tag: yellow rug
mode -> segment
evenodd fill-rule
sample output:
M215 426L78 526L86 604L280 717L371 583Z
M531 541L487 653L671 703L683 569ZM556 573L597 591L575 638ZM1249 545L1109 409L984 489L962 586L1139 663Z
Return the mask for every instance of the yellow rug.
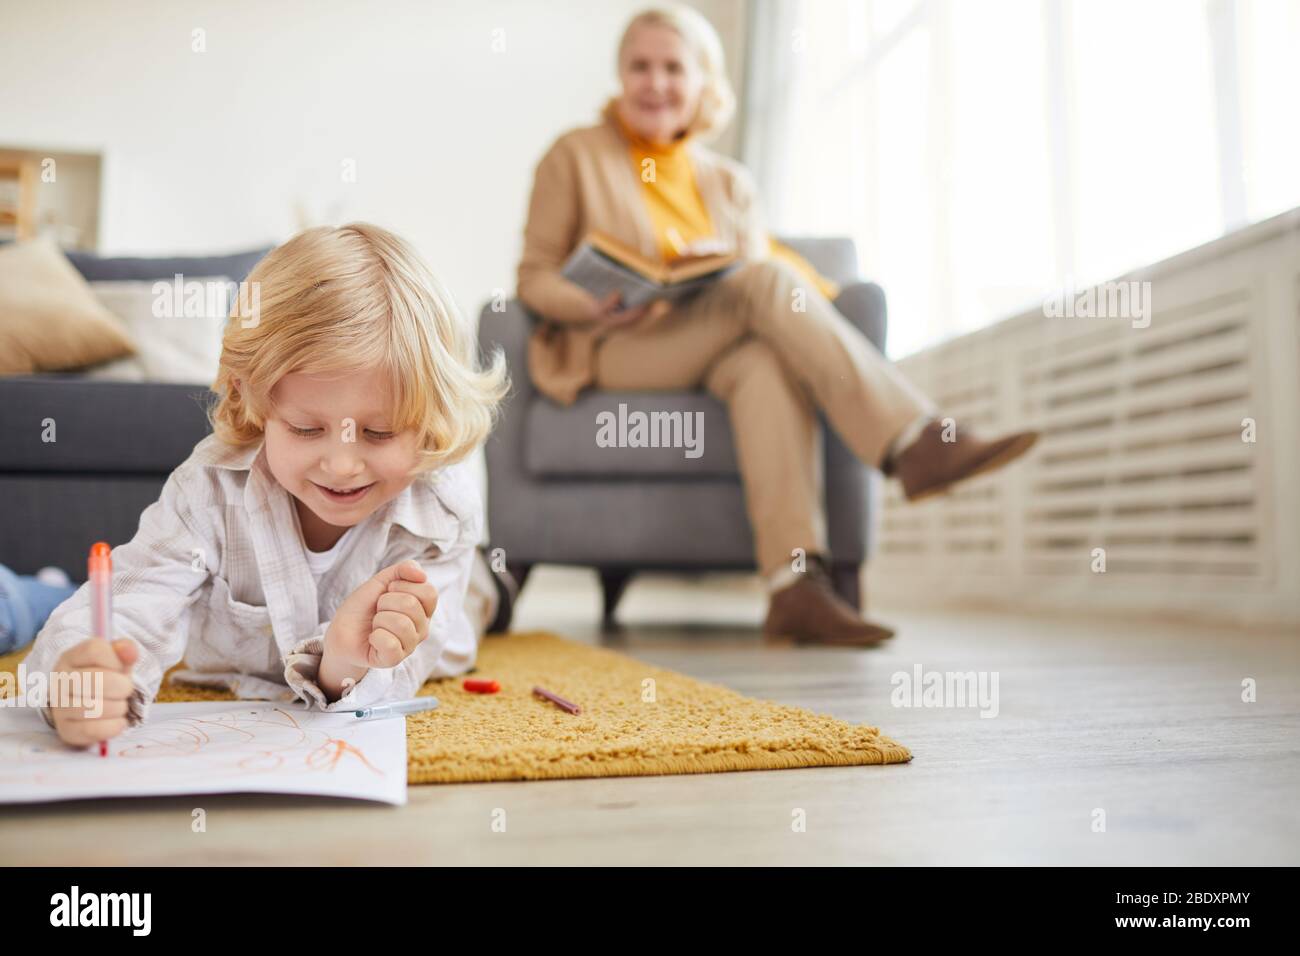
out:
M474 677L499 681L500 693L487 695L465 692L460 678L428 681L421 693L438 696L441 705L431 713L408 716L408 779L410 784L672 774L899 763L912 759L908 749L868 726L856 725L800 708L748 698L729 689L646 664L624 655L538 631L484 639ZM157 699L162 702L235 699L229 692L165 682ZM583 708L574 716L530 693L537 684ZM13 672L27 651L0 657L0 670Z

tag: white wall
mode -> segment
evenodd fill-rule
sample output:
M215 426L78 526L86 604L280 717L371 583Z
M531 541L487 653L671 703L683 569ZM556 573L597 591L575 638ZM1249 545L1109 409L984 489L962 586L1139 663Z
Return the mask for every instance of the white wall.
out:
M634 0L356 2L144 0L108 3L97 0L0 0L0 145L99 151L105 155L99 251L114 254L209 253L284 240L300 226L293 205L302 203L312 223L369 219L413 240L471 316L496 287L512 289L532 168L548 144L565 129L589 123L614 87L614 46L627 18L646 3ZM712 0L694 4L718 25L739 76L743 0ZM341 162L356 159L357 182L341 183ZM194 29L205 30L206 53L191 51ZM493 53L494 30L504 30L505 51Z

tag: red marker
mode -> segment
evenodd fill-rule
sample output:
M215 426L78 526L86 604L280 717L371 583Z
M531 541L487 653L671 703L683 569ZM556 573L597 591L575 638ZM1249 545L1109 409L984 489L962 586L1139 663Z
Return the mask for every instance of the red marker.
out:
M88 560L88 578L91 588L92 634L112 642L112 578L111 547L107 542L99 541L92 546Z
M499 683L493 680L473 679L466 679L463 684L464 689L469 692L491 694L499 692L500 688Z
M91 588L92 634L112 642L112 578L111 547L107 542L99 541L92 546L88 560L88 578ZM106 757L108 753L108 741L100 741L99 752L101 757Z

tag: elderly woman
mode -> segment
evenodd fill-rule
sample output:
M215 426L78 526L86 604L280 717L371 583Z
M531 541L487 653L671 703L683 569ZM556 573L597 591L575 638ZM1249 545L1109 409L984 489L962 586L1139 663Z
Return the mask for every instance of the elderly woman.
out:
M648 10L631 19L617 51L622 94L608 102L598 125L568 132L555 142L537 165L517 282L520 299L543 318L530 341L529 372L538 390L559 403L570 404L581 389L674 390L703 386L728 405L759 566L771 593L764 631L812 643L870 645L893 633L864 619L832 590L827 572L825 516L821 513L816 441L818 408L859 460L899 479L909 501L942 492L960 480L1003 465L1027 451L1037 437L1032 431L986 441L966 428L944 428L933 405L833 307L837 289L791 251L774 243L763 229L751 177L740 165L701 146L700 138L724 125L734 108L718 38L705 19L686 8ZM595 229L663 261L720 250L737 252L743 264L688 300L623 309L615 296L600 300L560 274L568 255ZM792 554L810 555L807 573L792 572Z

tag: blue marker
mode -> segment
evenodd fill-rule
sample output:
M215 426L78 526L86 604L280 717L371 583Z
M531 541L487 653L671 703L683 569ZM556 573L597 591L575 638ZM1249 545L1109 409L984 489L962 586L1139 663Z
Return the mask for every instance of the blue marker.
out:
M377 705L356 710L354 714L357 719L379 719L406 715L433 709L439 705L438 699L431 697L422 697L411 700L389 704Z

